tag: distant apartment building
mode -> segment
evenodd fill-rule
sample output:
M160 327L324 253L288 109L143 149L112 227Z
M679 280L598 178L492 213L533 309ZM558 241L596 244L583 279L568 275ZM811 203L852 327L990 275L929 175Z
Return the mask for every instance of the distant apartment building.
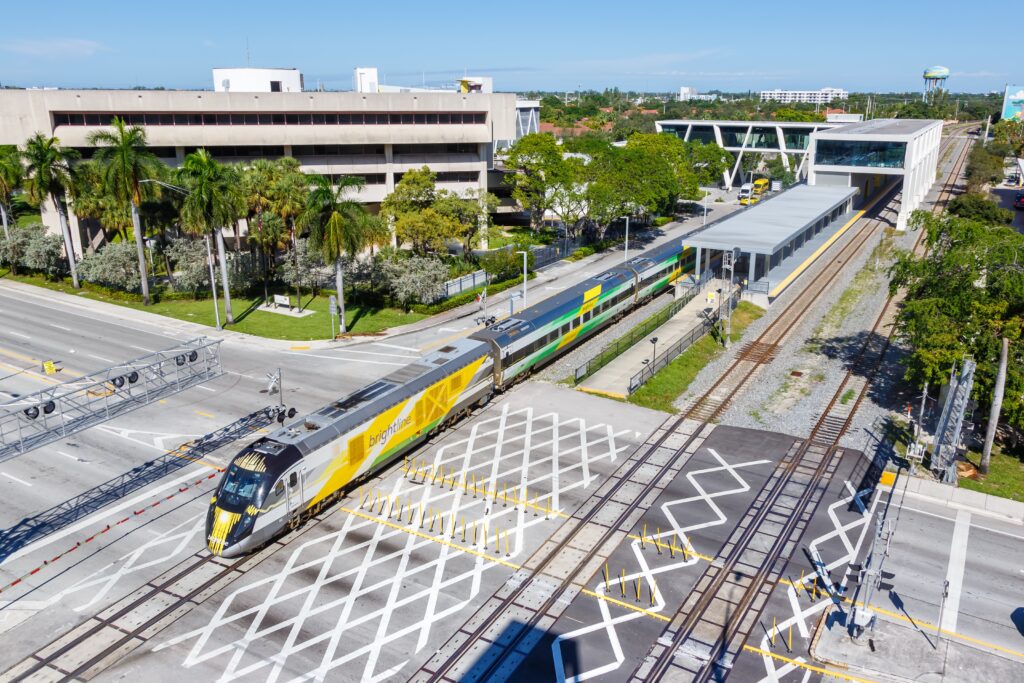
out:
M303 171L331 176L360 176L366 184L355 198L374 207L382 201L406 171L427 165L437 176L438 186L462 194L471 189L486 190L495 147L513 141L526 130L537 130L539 102L531 102L520 107L515 95L474 91L374 92L313 92L292 90L303 81L296 70L219 69L214 72L215 91L134 90L0 89L0 144L22 145L36 131L57 137L63 146L74 148L86 159L95 152L87 140L91 132L104 129L115 115L145 128L151 150L171 167L180 164L188 153L203 147L221 162L245 162L260 158L295 157ZM70 213L75 251L103 242L102 231L88 221L78 221L71 204ZM43 204L43 221L50 230L59 230L54 208Z
M715 101L718 99L718 95L714 94L700 94L696 88L684 86L679 89L678 101Z
M826 87L819 90L784 90L778 89L761 91L759 99L763 102L772 101L782 103L828 104L834 101L848 100L849 93L845 90L837 88Z

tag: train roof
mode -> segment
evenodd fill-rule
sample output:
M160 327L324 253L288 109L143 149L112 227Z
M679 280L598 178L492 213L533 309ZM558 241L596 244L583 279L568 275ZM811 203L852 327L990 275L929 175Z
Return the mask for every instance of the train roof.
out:
M616 286L633 279L633 271L623 266L616 266L572 286L531 306L520 312L472 335L471 339L486 340L493 340L501 346L506 346L514 341L521 335L535 329L580 303L587 292L599 286L603 289Z
M453 369L463 367L487 352L487 346L479 341L471 339L458 339L340 399L331 403L297 421L276 430L269 435L270 440L286 444L302 442L312 450L363 422L383 409L415 394L436 381L439 376L451 373Z

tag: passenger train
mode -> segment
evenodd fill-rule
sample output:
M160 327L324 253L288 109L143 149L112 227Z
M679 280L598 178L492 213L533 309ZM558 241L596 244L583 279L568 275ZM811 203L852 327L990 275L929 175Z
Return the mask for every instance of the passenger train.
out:
M694 271L695 250L677 242L658 246L620 266L613 267L508 318L443 347L345 397L248 445L231 461L210 503L206 523L207 544L212 554L232 557L256 549L370 476L528 374L573 347L604 326Z

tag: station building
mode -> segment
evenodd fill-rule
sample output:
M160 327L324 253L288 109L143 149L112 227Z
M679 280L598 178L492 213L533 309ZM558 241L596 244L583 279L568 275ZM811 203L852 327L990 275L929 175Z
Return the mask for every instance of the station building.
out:
M0 144L21 145L37 131L58 138L63 146L77 149L87 159L95 152L87 140L92 132L104 129L115 115L131 124L144 126L153 152L172 167L180 164L188 153L203 147L225 163L291 156L299 161L303 170L332 177L354 175L364 178L365 186L355 199L376 207L406 171L426 165L437 174L438 186L462 194L471 188L486 190L495 146L514 140L536 120L530 108L520 113L515 94L447 91L389 92L312 92L292 89L302 85L301 74L292 70L233 69L214 72L215 91L14 89L0 90ZM69 213L75 252L103 243L103 232L89 221L78 221L71 205ZM54 232L59 230L55 211L44 203L43 222Z
M941 140L942 122L937 120L891 119L876 119L814 132L811 137L809 155L808 185L859 187L861 197L868 198L876 189L893 182L902 181L901 209L897 217L897 230L905 229L910 213L917 208L935 181Z
M742 182L740 175L744 156L752 154L782 154L781 159L785 168L792 171L799 178L805 176L807 156L811 135L819 131L828 130L841 124L821 122L728 121L720 120L662 120L655 123L657 132L671 133L686 141L698 141L704 143L714 143L732 153L736 159L734 165L723 173L723 183L727 190Z

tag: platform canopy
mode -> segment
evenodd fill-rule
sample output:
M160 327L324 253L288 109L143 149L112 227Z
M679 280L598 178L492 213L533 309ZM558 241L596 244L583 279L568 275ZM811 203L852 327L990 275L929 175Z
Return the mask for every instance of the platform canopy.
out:
M857 188L832 186L819 186L799 185L739 212L686 237L684 245L716 250L728 250L737 248L742 252L762 254L772 254L780 250L816 223L847 203L858 192Z

